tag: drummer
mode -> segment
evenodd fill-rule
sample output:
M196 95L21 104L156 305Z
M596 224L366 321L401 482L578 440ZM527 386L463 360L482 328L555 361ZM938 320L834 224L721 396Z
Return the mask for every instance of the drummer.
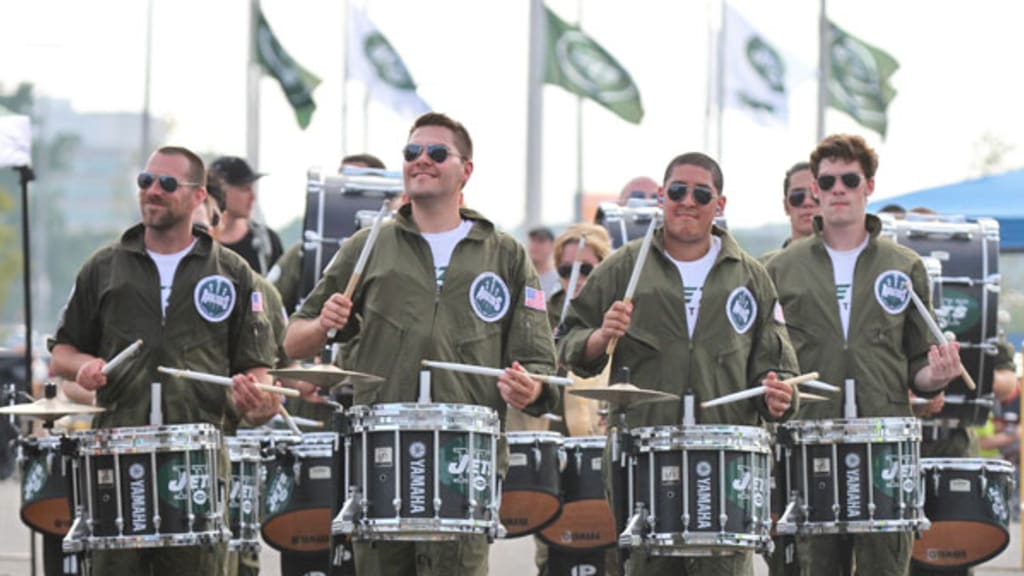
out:
M149 425L151 382L162 381L162 411L164 424L210 423L230 434L232 405L252 424L267 421L277 410L276 396L257 389L253 384L267 380L266 369L274 362L268 317L255 305L262 297L253 287L252 272L240 257L216 244L202 229L193 227L193 212L206 196L204 163L191 150L178 147L163 147L154 152L137 179L142 222L126 231L118 241L94 254L80 271L51 345L53 371L97 393L97 404L108 409L94 419L95 428ZM225 569L225 545L94 552L93 565L97 574L222 574ZM234 374L231 390L209 384L185 382L165 376L155 370L160 364L224 375ZM106 361L137 339L143 339L143 348L108 376L101 373Z
M619 339L610 371L614 380L622 367L629 367L633 385L679 394L695 394L697 402L763 383L768 393L754 399L707 409L695 415L697 423L757 425L760 417L774 421L791 416L795 398L780 378L797 373L795 357L779 313L774 289L763 267L740 247L727 231L712 224L715 217L724 211L723 176L718 163L703 153L688 153L675 157L668 165L658 196L664 212L664 224L656 231L631 304L622 300L642 242L637 239L614 253L594 270L559 330L564 335L559 344L560 359L578 375L598 374L609 360L605 352L612 338ZM651 557L637 549L630 559L633 574L753 574L752 553L713 557ZM632 426L680 425L682 418L679 402L642 404L629 412L628 419Z
M433 402L483 405L496 409L504 420L506 403L536 416L556 409L558 391L526 376L524 371L551 374L554 370L554 350L538 278L522 245L474 211L460 206L462 191L474 170L471 138L463 125L443 114L429 112L416 119L403 152L404 188L411 202L400 208L393 221L383 223L352 300L342 294L370 231L361 231L344 243L312 293L291 320L284 345L290 357L304 358L315 354L327 343L329 330L338 329L337 338L344 342L358 335L360 344L351 351L351 369L385 377L387 382L374 389L355 388L355 404L416 401L418 375L422 358L507 368L496 384L480 377L438 372L433 373ZM487 574L487 537L475 534L453 542L401 542L357 543L355 549L357 574L415 574L418 568L436 573Z
M810 157L814 191L821 202L821 214L814 219L814 237L788 247L768 263L768 270L776 284L790 334L799 353L800 367L819 371L823 380L837 385L853 378L858 414L845 417L910 417L908 388L921 396L934 396L961 372L957 343L938 345L911 301L908 285L929 303L927 274L919 256L909 249L878 237L881 227L878 217L865 213L867 200L874 189L878 157L859 135L831 135L819 144ZM829 535L797 538L802 575L849 574L854 564L858 574L903 575L909 568L912 532L837 536ZM832 419L844 417L842 397L833 395L828 401L805 405L798 417L805 419Z

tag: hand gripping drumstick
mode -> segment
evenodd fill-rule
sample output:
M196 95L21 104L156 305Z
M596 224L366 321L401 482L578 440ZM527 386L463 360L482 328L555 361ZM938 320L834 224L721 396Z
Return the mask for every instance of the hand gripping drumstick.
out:
M915 307L926 323L932 333L939 342L943 344L948 344L949 340L940 328L923 302L911 286L908 289ZM969 390L976 390L976 385L973 379L965 367L961 362L961 376Z
M379 234L380 226L390 209L388 203L385 201L377 215L372 226L365 244L362 249L353 271L350 277L344 293L347 298L351 299L359 282L369 256ZM332 339L337 335L337 328L332 328L328 331L327 338Z
M626 289L623 301L627 303L631 302L637 286L640 274L646 261L653 235L657 222L657 218L652 218L644 237ZM606 351L608 358L603 374L610 374L610 370L615 349L617 346L618 338L613 336L608 345Z
M201 372L160 366L156 369L160 372L187 379L230 387L234 384L232 378ZM288 397L297 398L301 396L300 391L290 388L281 387L259 383L254 383L257 388L264 391Z
M579 280L582 253L586 243L586 235L581 235L577 245L577 249L572 266L571 273L559 320L559 325L564 321Z
M712 400L706 401L701 403L702 408L712 407L730 403L762 395L767 391L766 387L762 385L726 395ZM812 381L817 379L819 375L816 371L804 374L780 381L794 388L797 385ZM801 397L807 396L803 394Z
M115 356L108 362L104 366L101 371L104 375L108 374L127 359L137 352L143 343L143 339L138 339Z

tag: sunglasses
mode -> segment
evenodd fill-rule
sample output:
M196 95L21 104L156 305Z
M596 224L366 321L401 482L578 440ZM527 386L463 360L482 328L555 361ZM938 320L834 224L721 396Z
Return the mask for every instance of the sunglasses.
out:
M861 175L855 172L849 172L838 176L838 179L841 179L844 186L849 189L854 189L858 187L861 181ZM817 181L819 189L823 191L829 191L835 186L837 179L836 175L827 174L819 176Z
M446 146L442 144L433 144L425 146L420 144L407 144L403 149L404 158L406 162L412 162L419 158L425 150L428 157L434 162L439 164L444 163L449 156L462 157L453 152Z
M557 267L557 271L559 276L564 279L569 279L571 276L572 268L572 264L563 264ZM581 263L580 268L580 276L588 276L594 270L594 265L587 263Z
M696 203L702 206L706 206L712 201L714 194L710 188L704 185L695 185L689 187L692 191L693 198ZM666 194L673 202L680 202L686 197L688 187L687 184L679 182L674 182L667 187Z
M179 182L175 177L167 175L157 176L149 172L143 171L138 174L137 179L137 184L140 190L147 190L152 186L155 181L159 183L161 189L167 193L172 193L176 191L179 186L199 186L199 183L185 182Z
M820 204L820 200L816 197L809 193L809 191L805 189L796 189L786 197L790 206L796 208L802 207L809 196L816 205Z

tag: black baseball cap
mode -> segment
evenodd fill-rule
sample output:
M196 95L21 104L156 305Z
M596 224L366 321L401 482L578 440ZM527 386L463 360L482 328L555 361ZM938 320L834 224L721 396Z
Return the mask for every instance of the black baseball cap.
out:
M550 228L541 226L531 229L528 233L528 237L535 240L539 240L554 241L554 235Z
M219 178L229 185L238 186L250 183L266 175L267 174L254 172L247 162L242 158L234 156L222 156L213 161L208 169L216 174Z

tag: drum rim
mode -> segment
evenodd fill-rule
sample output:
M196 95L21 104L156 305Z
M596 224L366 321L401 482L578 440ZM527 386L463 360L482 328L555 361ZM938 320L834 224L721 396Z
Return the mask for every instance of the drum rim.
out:
M607 443L607 437L602 435L590 435L586 436L574 436L564 438L562 445L565 450L576 449L590 449L599 448L604 449Z
M464 432L496 436L501 433L501 424L497 411L489 407L470 404L452 404L383 403L371 405L355 405L349 411L352 431L356 434L382 432L416 432L431 431Z
M525 445L535 443L533 442L545 443L564 444L565 437L561 433L553 431L506 431L504 435L507 442L510 446L515 445Z
M794 444L843 444L888 443L906 441L920 441L922 437L921 420L914 417L872 417L870 418L838 419L819 419L791 420L780 425L780 431L784 430L790 434L788 442Z
M987 473L998 473L1013 474L1015 470L1014 464L1004 459L992 458L964 458L939 457L935 458L921 458L918 465L922 472L929 470L983 471Z

